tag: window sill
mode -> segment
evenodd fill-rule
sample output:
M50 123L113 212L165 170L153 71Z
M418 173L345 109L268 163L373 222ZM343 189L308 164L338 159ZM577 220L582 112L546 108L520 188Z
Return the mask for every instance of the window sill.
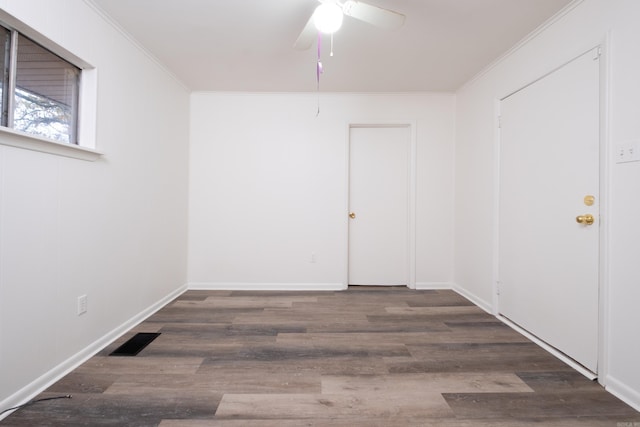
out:
M104 153L82 146L58 142L19 131L4 127L0 127L0 145L8 146L47 153L55 155L73 158L88 161L95 161L101 157Z

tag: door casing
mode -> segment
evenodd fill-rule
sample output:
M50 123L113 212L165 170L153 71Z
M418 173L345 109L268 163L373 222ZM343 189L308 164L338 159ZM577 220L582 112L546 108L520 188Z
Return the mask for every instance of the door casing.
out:
M493 225L494 234L493 259L493 287L492 312L497 318L524 335L590 379L597 379L600 384L606 386L608 352L608 339L607 326L609 322L608 318L609 268L609 256L608 252L610 229L608 214L610 210L610 135L610 122L609 113L611 85L610 78L610 37L608 33L601 43L585 50L539 77L516 89L508 92L494 100L494 125L496 129L494 140L494 192L495 196L493 209L495 213ZM600 57L599 85L600 95L599 176L600 217L599 240L599 275L598 334L598 365L596 375L569 357L504 317L500 315L499 286L499 237L500 221L498 213L500 209L500 112L501 101L512 94L521 90L561 68L575 59L594 49L598 50Z
M409 121L371 121L349 122L346 126L346 145L345 149L346 153L346 174L345 178L346 198L344 215L345 237L345 272L344 287L347 288L349 283L349 228L350 196L349 186L350 176L350 141L351 129L356 128L410 128L409 155L409 162L408 169L409 175L408 184L408 234L407 238L408 246L408 257L407 274L408 282L407 287L415 290L416 276L416 169L417 148L416 133L416 125L415 121L407 120Z

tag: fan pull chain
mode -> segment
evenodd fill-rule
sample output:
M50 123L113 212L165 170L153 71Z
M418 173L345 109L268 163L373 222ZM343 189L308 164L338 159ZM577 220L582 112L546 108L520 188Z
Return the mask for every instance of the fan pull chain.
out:
M334 55L333 49L334 43L334 33L331 33L331 43L330 56L333 57Z
M317 65L316 69L317 81L317 109L316 118L320 113L320 77L323 72L323 69L321 61L321 48L322 34L318 31L317 54Z

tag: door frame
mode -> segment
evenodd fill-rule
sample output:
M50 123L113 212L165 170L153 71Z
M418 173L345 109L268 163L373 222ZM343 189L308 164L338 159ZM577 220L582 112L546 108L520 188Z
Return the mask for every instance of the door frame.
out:
M409 120L403 121L353 121L346 124L345 150L346 154L345 194L346 194L344 217L345 233L345 273L344 287L347 288L349 284L349 225L350 199L350 170L351 160L350 156L351 136L351 129L358 128L408 128L410 132L408 168L408 204L407 208L408 216L407 239L408 245L407 276L408 280L407 287L411 289L416 289L416 184L417 170L416 166L417 154L416 125L415 121Z
M494 221L493 272L492 313L501 321L533 341L570 366L590 379L597 379L601 385L606 386L608 359L609 291L609 247L610 225L609 221L611 177L610 156L611 139L610 130L611 80L610 33L601 42L583 50L558 66L523 85L500 96L494 100L494 126L496 130L494 140ZM501 104L502 100L544 78L578 58L595 49L599 49L600 60L599 79L600 104L599 159L600 226L599 231L599 273L598 282L599 292L598 315L598 351L597 372L593 373L563 353L517 325L500 315L499 298L499 240L500 220L499 216L500 196L500 172L501 162L500 155L501 133L500 126Z

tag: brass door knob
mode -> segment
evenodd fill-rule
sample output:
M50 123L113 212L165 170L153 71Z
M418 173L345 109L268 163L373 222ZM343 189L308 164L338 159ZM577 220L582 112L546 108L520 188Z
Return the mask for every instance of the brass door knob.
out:
M350 212L352 213L349 213L349 217L352 219L356 218L356 214L354 212Z
M589 214L584 214L586 215L580 215L576 217L576 221L581 224L590 225L592 225L595 221L595 219L593 215Z

